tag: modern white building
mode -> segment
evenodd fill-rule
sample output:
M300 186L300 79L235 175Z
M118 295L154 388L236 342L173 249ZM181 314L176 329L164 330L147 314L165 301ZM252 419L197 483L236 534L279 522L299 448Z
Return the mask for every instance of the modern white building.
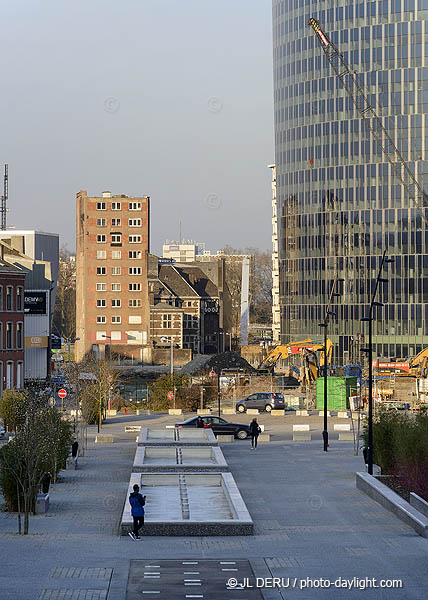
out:
M162 258L171 259L177 262L193 262L197 260L199 256L206 254L205 243L197 242L190 240L185 240L180 242L168 241L163 245Z
M272 171L272 279L273 283L272 292L272 334L274 343L280 343L280 300L279 277L279 264L278 241L278 220L277 197L276 172L276 164L267 165Z

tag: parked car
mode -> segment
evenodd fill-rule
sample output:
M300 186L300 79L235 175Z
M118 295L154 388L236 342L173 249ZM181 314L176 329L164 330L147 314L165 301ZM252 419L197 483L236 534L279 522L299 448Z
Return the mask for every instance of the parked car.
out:
M220 417L208 415L206 416L201 416L205 428L212 428L214 435L223 434L233 434L236 439L246 439L251 433L250 427L247 424L231 423ZM177 423L174 425L178 428L186 427L185 428L197 426L196 422L199 417L193 417L181 423Z
M241 400L236 403L236 410L241 413L246 411L248 409L260 409L269 412L273 409L278 409L282 410L285 409L285 400L282 393L268 392L260 392L249 395L247 398Z

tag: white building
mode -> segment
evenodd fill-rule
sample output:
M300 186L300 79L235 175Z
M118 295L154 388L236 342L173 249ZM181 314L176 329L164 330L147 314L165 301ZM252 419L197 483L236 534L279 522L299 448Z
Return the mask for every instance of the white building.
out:
M190 240L178 242L170 241L167 240L163 246L162 255L163 258L172 259L176 262L193 262L198 260L198 256L206 254L205 243L197 242Z
M276 166L273 164L268 166L272 171L272 278L273 282L272 293L272 334L274 343L280 343L280 306L279 297L280 293L279 286L279 259L278 236L278 220L277 199Z

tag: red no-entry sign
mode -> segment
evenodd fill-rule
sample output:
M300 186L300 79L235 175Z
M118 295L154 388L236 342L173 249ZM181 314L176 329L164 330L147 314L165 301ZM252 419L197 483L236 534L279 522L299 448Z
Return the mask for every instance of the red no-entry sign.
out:
M169 400L173 400L174 398L174 393L171 389L171 391L168 391L167 396L167 397Z
M67 394L66 390L62 388L58 391L58 396L62 399L66 398Z
M212 378L214 378L216 374L214 370L212 370L209 372L209 376Z

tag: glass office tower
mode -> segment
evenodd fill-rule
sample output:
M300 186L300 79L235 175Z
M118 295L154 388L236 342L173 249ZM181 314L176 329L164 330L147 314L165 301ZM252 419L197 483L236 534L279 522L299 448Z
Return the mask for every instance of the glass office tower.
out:
M369 133L328 62L313 31L307 25L309 17L315 17L352 67L391 136L421 184L428 183L428 0L335 1L297 0L273 0L275 134L280 258L281 342L321 336L324 331L317 325L323 321L329 292L335 277L345 280L339 284L340 297L334 299L335 313L328 331L335 345L335 364L361 363L361 347L367 345L367 324L359 321L367 315L380 258L384 250L396 260L384 271L389 283L382 284L377 300L384 302L384 307L377 308L373 329L376 356L387 358L407 358L428 344L428 227Z

